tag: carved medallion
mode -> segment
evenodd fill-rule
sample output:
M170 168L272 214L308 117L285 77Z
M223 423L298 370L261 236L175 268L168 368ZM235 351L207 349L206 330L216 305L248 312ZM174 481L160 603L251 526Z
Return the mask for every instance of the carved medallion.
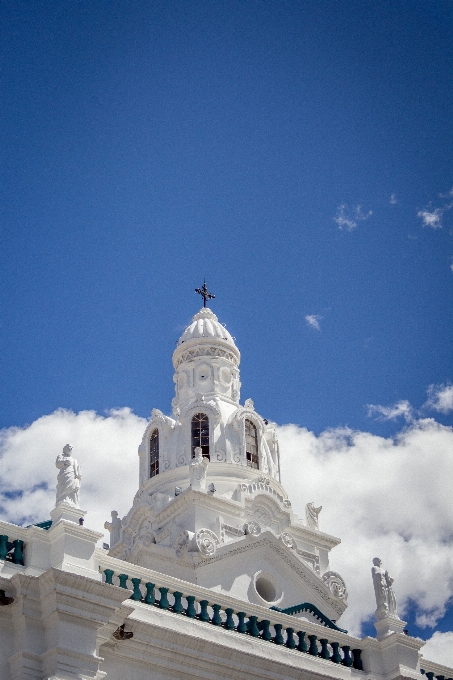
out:
M332 594L336 597L346 602L348 595L345 583L341 576L337 572L330 571L323 573L322 579L329 587Z
M219 541L215 533L208 529L200 529L196 534L195 541L198 549L201 554L206 557L210 557L214 556L217 548L217 545Z
M285 532L281 534L280 539L286 547L293 549L296 548L296 544L293 538L289 533Z

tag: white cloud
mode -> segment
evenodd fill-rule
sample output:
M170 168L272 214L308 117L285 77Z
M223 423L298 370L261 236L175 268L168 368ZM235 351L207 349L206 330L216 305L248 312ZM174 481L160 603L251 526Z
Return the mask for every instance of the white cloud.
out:
M428 399L424 406L435 410L440 413L447 414L453 410L453 385L446 385L442 384L438 385L429 385L427 392L428 394Z
M377 414L378 419L383 420L394 420L399 417L404 417L408 422L412 420L413 412L411 405L407 400L402 400L391 406L386 406L367 404L368 412L368 416L371 417Z
M434 229L442 229L442 221L444 210L440 208L437 208L431 211L425 210L418 211L417 216L422 219L422 226L428 226Z
M315 329L319 331L321 330L319 322L323 317L320 315L307 315L306 314L305 319L308 325Z
M397 203L397 200L396 195L394 192L390 197L390 201L388 202L393 205Z
M362 212L362 206L358 205L349 210L347 204L341 204L337 209L336 214L333 219L337 223L340 230L352 231L354 229L358 226L358 222L367 220L372 214L371 210L366 213Z
M453 273L453 259L450 265L450 268Z
M427 641L425 646L421 650L424 658L440 664L446 665L451 667L453 664L453 632L438 632L436 631L431 638ZM421 661L420 667L423 668L423 661Z
M372 557L379 556L394 579L399 611L402 618L409 601L416 604L420 625L424 614L431 616L430 624L443 615L448 601L453 595L453 581L451 567L453 559L453 528L451 516L451 479L453 475L453 428L443 426L431 418L411 422L394 440L363 432L344 429L327 430L318 436L308 430L292 425L280 426L279 432L282 466L282 479L298 515L304 517L304 503L311 501L323 506L320 521L320 529L340 537L343 542L331 553L331 567L345 578L349 592L349 606L341 620L341 626L359 634L361 623L373 616L375 605L371 576Z
M378 555L393 577L401 616L409 600L417 604L419 625L433 624L443 613L453 590L451 566L453 558L453 535L450 482L453 475L453 429L439 424L433 418L410 422L394 440L344 428L328 430L318 435L292 424L278 427L282 464L282 479L298 515L303 517L305 503L311 501L324 507L320 517L321 530L342 537L342 544L331 553L331 568L344 576L349 590L349 606L340 624L358 634L361 623L372 616L375 606L371 575L371 559ZM113 508L123 516L129 509L138 486L138 462L137 449L147 422L124 407L101 417L92 411L74 412L62 410L40 418L27 427L6 429L0 432L0 518L24 524L47 519L54 504L56 476L55 457L69 441L82 467L81 505L87 511L86 526L101 531ZM448 638L434 634L427 646L436 661L453 664L453 658L444 658L438 650L446 648Z
M72 443L75 455L82 467L81 507L88 511L86 522L92 528L102 532L105 519L110 519L110 510L117 509L121 515L128 511L138 487L138 460L137 449L146 426L146 421L133 414L129 408L112 410L105 418L92 411L83 411L77 414L61 409L40 418L25 428L10 428L0 431L0 518L20 524L28 524L48 519L50 510L55 506L55 490L57 471L54 460L66 443Z

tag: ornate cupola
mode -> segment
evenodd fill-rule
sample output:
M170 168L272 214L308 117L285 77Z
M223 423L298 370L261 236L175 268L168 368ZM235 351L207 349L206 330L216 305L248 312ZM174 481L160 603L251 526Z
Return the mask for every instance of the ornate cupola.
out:
M240 353L232 337L224 325L219 322L216 315L208 308L204 307L194 317L180 338L173 355L174 377L176 395L172 403L175 415L183 410L187 402L199 394L203 395L206 399L217 398L234 405L239 404L240 390L239 371Z
M113 510L112 521L105 524L111 533L110 555L216 589L259 604L289 607L301 602L310 602L328 618L339 618L346 605L346 590L341 577L329 570L328 553L340 540L319 531L316 509L307 514L307 525L293 514L291 503L280 481L279 450L275 424L264 419L256 412L251 398L240 404L240 353L231 334L206 305L206 300L212 298L205 285L196 291L204 297L204 306L192 319L178 341L173 356L175 392L171 417L154 408L139 448L140 472L139 488L129 513L121 520Z

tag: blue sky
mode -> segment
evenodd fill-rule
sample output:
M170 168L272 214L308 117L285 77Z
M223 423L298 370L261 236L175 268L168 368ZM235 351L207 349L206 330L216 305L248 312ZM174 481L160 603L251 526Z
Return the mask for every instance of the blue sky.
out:
M0 7L1 55L0 369L1 381L0 428L22 427L59 408L98 411L126 406L145 418L155 406L169 413L173 391L171 357L175 341L201 304L193 290L205 280L216 297L211 307L236 338L242 354L242 399L253 397L258 412L280 424L295 423L316 433L343 426L391 437L415 417L433 417L442 425L453 426L453 407L429 409L427 389L444 394L452 380L453 207L452 119L453 7L450 1L238 1L30 2L4 1ZM411 404L396 418L394 404ZM391 410L370 412L369 403Z

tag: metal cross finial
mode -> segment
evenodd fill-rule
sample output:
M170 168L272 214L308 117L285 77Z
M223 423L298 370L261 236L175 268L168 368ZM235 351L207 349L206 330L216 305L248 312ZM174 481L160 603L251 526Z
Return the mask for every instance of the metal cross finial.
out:
M204 302L204 307L206 307L206 300L209 299L214 299L216 295L209 293L206 286L206 282L204 281L203 287L201 289L196 287L195 292L201 295L202 295Z

